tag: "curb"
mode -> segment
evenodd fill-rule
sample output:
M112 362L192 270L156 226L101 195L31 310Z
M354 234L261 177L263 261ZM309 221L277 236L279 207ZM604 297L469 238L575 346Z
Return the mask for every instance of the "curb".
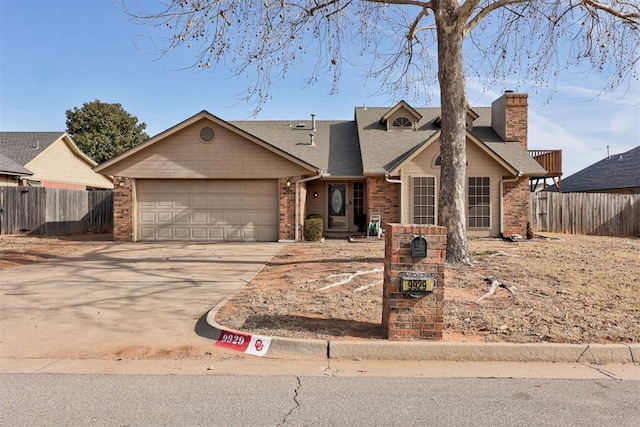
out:
M640 363L640 344L578 344L530 343L524 344L426 341L347 340L338 340L332 341L309 339L300 339L276 337L258 337L270 341L268 349L262 356L269 358L283 359L290 358L321 358L351 360L405 360L470 362L475 361L532 362L561 362L597 364L601 365L615 363ZM215 315L219 309L227 300L226 298L207 313L206 322L215 331L209 336L217 341L224 333L235 334L251 338L251 334L223 327L215 321Z

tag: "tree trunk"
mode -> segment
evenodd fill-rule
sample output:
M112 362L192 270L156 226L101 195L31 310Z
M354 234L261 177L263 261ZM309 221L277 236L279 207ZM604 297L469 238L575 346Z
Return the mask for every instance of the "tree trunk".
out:
M466 230L465 186L466 164L466 117L468 105L465 87L464 68L462 51L463 45L463 23L458 14L458 0L439 0L434 11L435 15L438 39L438 75L440 87L442 116L440 147L442 159L438 208L439 224L448 227L447 253L446 258L448 262L469 264L471 260L469 255Z

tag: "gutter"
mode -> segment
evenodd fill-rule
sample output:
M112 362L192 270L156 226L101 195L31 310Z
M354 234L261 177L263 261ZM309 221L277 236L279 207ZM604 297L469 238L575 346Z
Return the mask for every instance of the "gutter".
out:
M501 179L500 192L500 235L504 238L504 208L503 195L504 197L504 183L513 183L518 181L522 177L523 173L520 171L518 171L517 176L513 178L507 179Z
M404 219L403 212L403 204L404 206L403 199L403 191L402 184L403 184L402 180L394 179L389 178L390 175L387 171L385 174L385 181L389 183L395 184L399 184L400 186L400 223L403 223L403 217Z
M299 235L299 184L304 183L322 178L330 174L326 174L320 170L318 170L318 174L314 176L297 180L295 183L295 225L294 223L295 229L294 234L295 236L294 241L298 243Z

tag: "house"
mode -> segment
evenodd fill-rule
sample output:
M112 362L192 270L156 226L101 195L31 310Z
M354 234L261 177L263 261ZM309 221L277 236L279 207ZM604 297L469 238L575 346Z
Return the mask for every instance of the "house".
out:
M206 111L197 114L95 168L97 172L114 176L115 188L114 211L114 239L119 240L180 240L301 241L303 220L311 215L322 215L326 234L354 233L361 230L373 215L379 215L383 223L392 222L436 224L440 169L439 137L440 112L439 108L415 108L402 101L390 108L357 107L353 121L318 121L314 115L306 121L225 121ZM529 208L529 177L547 173L527 152L527 95L507 92L488 107L469 110L467 117L467 222L469 236L525 235Z
M113 189L113 183L109 177L96 173L91 169L97 164L82 152L76 145L68 134L64 132L0 132L0 185L21 186L39 186L82 190L89 189Z
M624 153L609 156L589 166L562 180L561 191L566 193L571 192L589 192L608 193L631 194L640 194L640 145ZM556 186L549 188L549 191L558 191Z
M1 153L0 154L0 186L15 186L20 179L20 177L33 175L33 173L19 164Z

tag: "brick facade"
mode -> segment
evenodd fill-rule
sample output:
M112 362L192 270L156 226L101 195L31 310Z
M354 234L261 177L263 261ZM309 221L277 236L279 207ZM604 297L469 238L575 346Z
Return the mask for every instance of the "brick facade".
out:
M519 142L522 147L527 151L528 143L528 95L517 93L505 93L505 141Z
M385 231L385 249L382 323L389 340L415 340L419 339L436 340L442 339L443 331L444 286L447 228L438 226L387 224ZM435 280L433 292L416 297L400 292L400 274L407 271L419 271L427 273L433 276ZM410 246L411 242L419 234L427 240L427 258L410 258Z
M278 240L285 241L295 239L295 181L297 178L281 178L278 180L279 214L279 231ZM289 181L291 185L287 186L287 181Z
M392 223L401 222L400 213L400 185L395 183L387 183L383 177L372 176L367 178L366 185L366 194L367 218L369 221L372 215L380 215L383 226L388 223Z
M134 218L133 193L133 189L135 185L135 179L116 177L114 179L114 208L113 206L114 226L113 235L114 241L134 241L133 226ZM120 186L121 182L125 185Z
M85 190L87 189L85 185L79 184L63 183L59 182L47 181L40 181L40 186L48 188L54 188L74 190Z
M504 183L503 214L503 231L504 235L509 236L516 234L526 237L527 223L529 218L530 202L529 178L524 177L519 179L516 183ZM516 93L505 93L505 138L508 144L509 141L518 142L524 150L528 150L528 95Z
M513 183L508 182L504 183L503 201L503 232L505 236L510 236L514 234L518 234L523 237L526 236L527 224L529 220L530 200L530 196L529 181L528 177L521 177L517 182Z

